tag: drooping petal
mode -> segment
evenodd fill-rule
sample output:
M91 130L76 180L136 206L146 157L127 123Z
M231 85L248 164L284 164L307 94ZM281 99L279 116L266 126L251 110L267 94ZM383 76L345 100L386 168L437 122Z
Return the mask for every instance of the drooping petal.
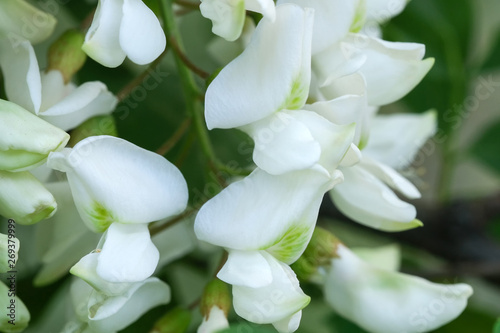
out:
M401 264L401 247L397 244L388 244L388 245L376 247L376 248L371 247L355 248L350 249L354 254L363 260L371 265L383 270L397 272L395 271L399 271Z
M69 139L69 135L65 132L54 126L46 122L15 104L4 100L0 100L0 134L0 170L15 171L24 171L42 164L46 159L50 152L61 150L65 146Z
M370 0L366 2L366 12L367 20L373 20L379 24L383 23L402 12L409 0Z
M216 196L210 200L200 209L195 222L195 233L199 239L228 249L245 250L258 250L267 249L272 252L275 257L284 262L294 262L304 250L311 236L317 216L319 207L323 194L339 180L332 180L326 170L311 169L274 176L257 169L251 175L240 181L233 183Z
M107 90L107 87L101 82L96 81L84 83L74 90L67 96L56 104L51 106L47 109L40 112L39 117L64 130L69 130L75 128L86 120L94 116L108 114L112 112L118 102L117 98Z
M91 329L97 333L105 333L119 331L128 326L135 321L152 308L162 304L167 304L170 300L170 288L166 283L156 278L149 278L147 280L133 284L125 293L119 296L109 297L97 292L93 291L88 302L88 322Z
M289 317L288 317L276 322L271 323L276 329L277 331L281 333L292 332L296 331L299 327L301 318L302 316L302 310L301 310L296 313Z
M181 213L187 205L188 193L186 183L181 173L175 166L159 155L136 146L122 139L109 136L94 136L80 141L74 148L49 156L48 165L55 169L67 172L68 178L76 205L82 218L91 229L102 232L113 222L126 223L147 223L169 217Z
M140 0L124 0L123 9L123 16L120 27L119 38L119 42L121 47L130 60L141 65L147 64L153 61L165 50L166 44L166 37L156 15Z
M300 288L299 283L295 274L289 266L280 262L270 255L265 255L267 260L271 268L273 280L270 285L260 288L254 288L239 286L233 286L233 302L236 313L243 318L249 321L260 324L268 324L277 323L277 328L286 329L279 332L293 332L298 326L296 314L304 308L309 303L310 299ZM291 321L293 325L284 325L283 320Z
M321 155L321 146L314 138L310 130L307 125L296 119L291 115L285 112L279 112L261 120L240 128L252 137L255 143L255 148L253 152L253 159L257 166L269 173L276 175L285 173L291 171L299 170L308 168L319 162Z
M30 112L37 114L41 106L42 94L40 71L34 50L31 44L27 41L22 41L16 46L12 45L7 39L0 38L0 64L3 74L6 93L9 100L19 105Z
M245 18L245 0L227 0L223 1L217 0L203 0L200 5L201 14L206 18L211 20L213 25L212 30L213 33L231 42L239 38L243 29Z
M313 13L310 9L303 10L296 5L287 4L277 7L276 21L262 20L259 24L250 43L242 54L225 67L211 83L206 94L205 113L208 128L229 128L242 126L264 118L283 108L296 109L304 105L308 94L310 79L310 49Z
M403 332L414 333L432 331L456 318L466 307L467 299L472 293L471 287L465 284L444 285L430 282L418 277L380 269L363 262L341 244L338 249L339 258L333 260L325 285L325 294L326 300L336 312L354 322L369 332L378 333L399 333Z
M102 250L100 250L96 271L101 278L110 282L136 282L144 280L153 274L159 260L159 252L152 242L147 224L125 224L113 223L108 229Z
M377 115L372 121L370 137L367 145L362 154L382 162L395 169L402 169L409 165L414 159L422 145L435 133L437 125L437 116L435 111L430 111L420 114ZM395 136L399 140L394 140Z
M388 42L376 38L372 38L357 34L349 34L344 40L347 46L358 50L366 55L366 60L360 69L360 73L365 77L367 85L367 92L368 102L370 105L377 106L388 104L398 100L404 96L418 84L431 68L434 62L434 58L428 58L422 61L425 51L425 46L421 44L411 43Z
M271 269L265 256L259 251L247 251L229 250L228 260L218 273L217 277L221 280L229 284L257 288L271 284L273 278Z
M124 0L99 0L93 21L85 37L85 42L82 47L83 51L90 57L101 64L108 67L117 67L124 61L126 54L123 50L120 44L120 28L123 14L122 9L124 4Z
M410 199L416 199L421 197L420 193L416 187L409 181L401 175L395 170L388 166L384 164L367 157L364 157L362 161L358 166L369 172L376 177L381 180L392 188L398 191Z
M416 210L414 206L403 201L398 198L391 189L371 174L356 166L348 168L341 168L345 178L345 182L337 185L330 193L331 198L339 210L348 217L358 222L376 229L387 231L401 231L414 228L423 224L415 219L416 215Z
M52 34L57 22L54 16L40 10L32 5L28 2L23 0L0 1L0 34L4 34L16 48L16 42L27 40L33 44L37 44L45 40Z
M0 215L10 219L14 219L18 223L26 225L33 224L50 217L54 214L57 207L56 201L50 192L32 175L28 171L20 172L15 172L0 171Z
M358 0L348 1L337 0L321 1L299 0L280 0L277 4L288 3L293 3L305 8L314 8L314 32L312 42L312 55L316 54L331 45L337 43L348 33L354 18L359 1Z

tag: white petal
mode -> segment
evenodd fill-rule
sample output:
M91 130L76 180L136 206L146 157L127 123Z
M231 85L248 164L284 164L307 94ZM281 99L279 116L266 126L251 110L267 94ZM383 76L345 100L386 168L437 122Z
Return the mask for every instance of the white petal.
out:
M187 205L188 193L186 183L181 173L175 166L159 155L136 146L122 139L108 136L95 136L83 140L76 145L73 150L65 150L61 153L53 154L49 157L48 164L52 168L67 172L75 202L82 218L93 230L104 231L111 222L128 223L148 223L181 213Z
M266 18L272 21L274 21L276 17L276 8L273 0L245 0L245 9L251 11L256 12L261 14Z
M118 67L124 60L126 55L121 46L119 41L120 37L120 27L122 19L122 8L125 0L99 0L93 21L85 37L85 41L82 48L87 55L104 66L111 67Z
M409 165L414 159L422 145L435 133L437 125L437 116L435 111L429 111L422 114L412 114L380 115L375 117L372 121L370 136L367 146L363 151L363 154L390 166L396 169L402 169ZM393 140L396 136L399 140Z
M33 44L37 44L48 38L53 32L57 22L55 18L51 15L38 9L26 1L20 0L12 0L8 1L0 1L0 32L5 34L14 45L16 41L27 40ZM48 4L42 4L43 6Z
M0 64L4 78L6 94L9 100L19 105L30 112L37 114L41 106L42 92L39 68L34 49L28 41L24 41L15 47L6 39L0 38Z
M272 248L273 255L285 262L294 262L305 248L311 236L316 220L323 193L333 186L333 182L326 171L307 170L276 176L272 176L257 168L251 175L240 181L233 183L216 196L210 200L200 209L195 222L195 233L199 239L213 244L231 249L242 250L259 250Z
M290 267L278 261L268 254L266 257L272 270L273 281L270 285L260 288L254 288L239 286L233 286L233 302L236 313L243 318L249 321L260 324L266 324L279 322L292 316L309 304L310 299L300 288L299 283L295 274Z
M42 91L42 103L39 114L43 114L44 111L61 101L65 97L69 94L75 89L75 85L73 83L65 84L63 74L58 70L52 70L48 72L40 72L41 79Z
M302 315L302 310L301 310L289 317L273 323L272 324L276 329L278 332L283 333L293 332L295 331L299 328L300 322Z
M136 282L144 280L153 274L159 260L159 252L152 242L150 236L147 224L136 224L126 225L117 223L113 223L108 229L103 247L99 255L98 262L96 270L98 275L105 280L112 282Z
M366 62L361 66L360 73L365 77L367 84L367 88L368 104L376 106L388 104L398 100L404 96L416 86L428 72L434 63L434 59L430 58L422 60L425 52L425 46L421 44L411 43L407 43L389 42L360 35L350 34L344 40L346 44L351 44L352 47L357 48L366 55Z
M343 158L340 164L340 166L347 167L351 167L357 164L361 161L362 157L362 154L358 147L353 143L352 143Z
M373 20L380 24L384 22L401 13L407 4L408 0L367 0L366 3L366 12L367 20Z
M321 155L321 146L314 138L310 130L307 125L296 119L288 113L284 112L278 112L261 120L241 128L252 137L255 143L255 148L253 152L253 159L257 166L269 173L276 175L285 173L291 171L299 170L308 168L319 162Z
M400 231L414 228L422 224L416 219L416 211L415 207L401 200L382 182L366 171L356 166L348 168L341 168L346 180L342 183L337 185L330 193L332 199L339 210L348 217L358 222L376 229L387 231Z
M0 273L5 273L8 271L13 270L13 262L17 264L18 258L18 253L20 248L20 244L19 239L13 236L12 232L7 232L7 234L0 233ZM11 230L10 228L7 230Z
M367 248L351 248L352 253L353 252L364 261L375 267L388 271L393 271L395 272L399 270L401 265L401 247L397 244L388 244L390 245L381 246L374 248L373 247Z
M338 251L340 258L333 260L325 287L326 300L337 312L370 332L377 333L416 333L432 331L456 318L466 307L467 299L472 293L471 287L465 284L442 285L430 282L421 278L395 272L382 270L363 262L345 247L340 244Z
M41 118L64 130L68 130L76 127L93 116L109 114L113 111L118 101L116 97L108 91L106 86L100 82L96 81L94 82L86 82L74 90L67 96L58 103L50 107L39 114Z
M398 191L410 199L416 199L421 197L420 193L416 187L412 183L402 176L395 170L388 166L367 157L364 157L362 161L359 165L359 167L364 169L372 174L376 177L381 180L392 188Z
M275 22L268 20L262 20L259 24L250 43L242 54L225 67L211 83L206 93L205 114L208 128L229 128L242 126L264 118L281 109L285 108L298 109L304 104L308 94L310 79L310 45L313 15L312 10L303 10L299 7L294 5L283 5L277 7L277 16Z
M6 171L0 171L0 214L6 218L13 219L19 224L28 225L33 224L50 217L55 213L57 206L55 199L49 191L32 175L28 171L14 173Z
M366 80L361 74L357 73L353 73L334 80L329 84L321 87L320 92L324 100L332 100L336 99L345 95L351 95L366 96Z
M230 42L235 41L241 35L245 19L245 0L203 0L200 5L201 14L206 18L212 20L213 27L212 28L212 32Z
M170 302L170 289L168 285L162 281L156 278L150 278L142 282L135 283L127 292L120 296L108 297L94 291L91 295L88 305L89 311L89 315L88 319L90 328L97 333L105 333L119 331L128 326L135 321L152 308Z
M263 255L258 251L247 251L229 250L229 255L227 261L216 276L221 280L229 284L243 286L247 286L253 288L259 288L271 284L272 280L272 273L269 264Z
M122 282L115 283L104 280L101 276L98 275L96 271L100 255L100 253L91 253L83 257L78 263L77 263L71 268L70 273L80 278L86 282L96 290L105 294L109 296L115 296L120 295L127 291L127 289L131 287L132 283Z
M338 42L348 33L356 12L358 1L329 0L329 1L294 0L280 0L277 4L288 3L293 3L299 5L304 8L313 8L315 12L314 16L314 33L312 43L312 53L315 54L323 50L329 46Z
M123 17L121 23L119 37L121 47L128 57L135 63L142 65L147 64L153 61L165 50L166 44L166 40L165 35L156 15L140 0L124 0L123 11Z
M216 306L212 306L208 315L208 318L203 318L203 323L197 328L197 333L215 333L229 327L228 319L227 319L226 315L223 310Z

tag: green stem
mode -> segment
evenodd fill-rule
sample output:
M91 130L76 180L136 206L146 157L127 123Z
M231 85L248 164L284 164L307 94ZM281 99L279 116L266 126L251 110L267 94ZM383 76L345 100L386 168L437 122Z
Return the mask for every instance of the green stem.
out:
M167 39L177 47L173 48L175 61L185 97L186 107L188 114L193 118L193 122L203 151L209 160L215 163L217 161L215 153L208 135L208 131L203 120L203 116L202 107L198 99L200 93L199 89L189 68L183 61L184 47L178 30L176 25L172 5L174 1L168 0L159 0L160 10L164 23L164 28Z

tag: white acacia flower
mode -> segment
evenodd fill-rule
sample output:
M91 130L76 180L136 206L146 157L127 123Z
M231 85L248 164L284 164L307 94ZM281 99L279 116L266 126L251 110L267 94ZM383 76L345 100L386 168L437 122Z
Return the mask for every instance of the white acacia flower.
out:
M281 174L291 171L306 169L318 164L332 173L352 143L355 130L353 125L337 125L329 120L329 111L322 115L307 110L306 102L311 77L310 56L313 15L312 10L302 10L297 5L286 4L277 7L277 16L275 22L265 20L260 22L250 43L242 54L225 67L212 82L207 91L206 98L206 120L209 128L226 128L237 127L252 137L256 147L253 154L254 162L265 171L272 174Z
M212 21L213 25L212 32L217 35L229 41L233 41L239 38L242 32L244 26L246 14L246 10L260 13L267 19L274 21L276 16L275 3L271 0L201 0L200 11L203 16Z
M96 136L82 140L72 149L65 149L60 153L50 155L48 162L49 167L66 172L76 206L83 220L91 230L99 232L107 231L102 240L97 268L97 272L101 278L111 282L131 282L142 281L153 273L159 260L159 253L151 240L147 224L181 213L186 208L188 197L187 184L177 168L161 156L138 147L122 139L108 136Z
M52 33L57 22L53 16L38 9L25 0L5 0L0 2L0 38L7 38L13 47L17 47L21 41L27 40L34 44L40 43L49 37Z
M155 14L140 0L99 0L93 21L87 33L82 49L94 60L107 67L118 67L128 57L132 62L142 65L154 61L164 50L166 46L166 39L162 28Z
M44 163L49 153L63 149L69 139L69 135L65 132L58 128L37 117L16 104L0 99L0 170L11 171L24 171L35 167Z
M106 85L98 81L86 82L79 86L72 83L65 83L62 73L56 69L48 72L40 72L38 62L32 45L27 41L21 42L17 47L13 47L7 40L0 38L0 65L3 72L6 92L9 100L16 103L50 123L66 131L74 128L93 116L108 114L113 111L118 101L116 97L108 91Z
M21 172L16 172L0 171L0 215L5 217L14 219L17 223L24 224L33 224L50 217L55 213L57 207L57 203L52 195L32 174L27 171Z
M341 243L337 252L339 257L332 260L331 267L327 268L325 286L325 295L327 303L339 314L354 322L366 330L373 333L399 333L403 332L416 333L432 331L456 318L466 307L468 297L472 295L472 290L470 286L465 284L456 284L448 285L433 283L421 278L379 268L362 261Z
M401 169L407 166L411 162L421 146L428 138L434 134L436 127L436 112L430 111L420 115L411 114L379 116L375 117L372 123L370 138L367 145L362 151L362 156L359 163L353 166L340 168L346 181L338 185L330 191L331 198L340 211L355 221L374 228L386 231L401 231L417 227L423 224L416 219L416 210L414 206L398 198L393 190L396 190L408 198L413 199L420 198L420 193L414 185L398 173L394 168Z

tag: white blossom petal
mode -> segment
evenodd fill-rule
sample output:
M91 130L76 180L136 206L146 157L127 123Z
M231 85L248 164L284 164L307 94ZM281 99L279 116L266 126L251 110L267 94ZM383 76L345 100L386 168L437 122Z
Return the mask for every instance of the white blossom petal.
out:
M119 296L113 296L109 297L95 291L92 292L88 303L88 322L91 329L98 333L106 333L120 331L135 321L152 308L162 304L167 304L170 300L171 295L169 286L162 281L156 278L149 278L147 280L133 284L125 293Z
M296 313L289 317L288 317L276 322L271 323L276 329L278 332L282 333L293 332L297 330L299 328L300 322L302 315L302 310L301 310Z
M123 16L120 27L119 38L119 42L121 47L127 56L135 63L142 65L150 63L156 59L165 50L166 44L166 37L156 15L144 4L142 0L124 0L123 5Z
M197 333L215 333L229 327L228 319L227 319L226 315L223 310L218 307L214 305L210 310L207 318L204 317L201 325L197 328Z
M456 284L446 285L429 282L421 278L400 273L380 269L363 262L341 244L337 252L341 258L333 259L325 286L325 298L335 311L370 332L377 333L416 333L432 331L456 318L466 307L467 299L472 293L471 287L465 284Z
M251 11L259 13L261 13L265 18L271 20L269 21L274 21L276 18L276 8L273 0L245 0L245 9Z
M219 279L229 284L235 285L246 286L253 288L259 288L271 284L273 278L270 266L265 257L260 251L247 251L229 250L229 255L226 262L217 275Z
M99 0L93 21L85 37L85 41L82 47L83 51L90 57L101 64L108 67L117 67L124 61L126 54L123 50L120 44L120 30L122 18L122 10L124 4L124 0Z
M371 20L375 21L379 24L383 23L395 16L399 15L403 11L405 7L409 0L367 0L366 3L366 12L367 20Z
M6 94L9 100L19 105L30 112L37 114L41 106L42 94L40 72L37 59L32 45L27 41L21 41L18 46L14 46L7 40L0 37L0 64L4 78Z
M102 250L100 251L96 271L101 278L110 282L136 282L144 280L153 274L159 261L159 252L152 242L150 236L147 224L132 224L128 225L116 223L113 223L108 229Z
M220 193L209 201L200 209L195 222L195 232L198 238L209 243L231 249L252 251L266 249L282 262L293 263L304 250L311 236L316 221L320 203L325 192L335 184L339 179L332 180L325 170L319 171L315 169L292 172L277 176L270 175L257 168L251 175L240 181L231 184Z
M356 166L348 168L341 168L345 178L345 182L337 185L330 193L331 198L339 210L348 217L358 222L376 229L387 231L401 231L417 227L423 225L416 218L416 210L414 206L403 201L398 198L391 189L371 174Z
M243 53L226 66L211 83L207 90L205 105L205 114L207 125L210 129L215 128L229 128L242 126L264 118L283 108L296 109L304 105L307 98L310 81L310 49L313 13L311 9L303 10L296 5L287 4L277 7L277 16L275 21L263 20L258 25L251 41Z
M206 18L211 20L213 25L212 28L212 32L228 41L232 42L239 38L242 32L246 15L245 8L245 0L202 0L200 6L201 14Z
M395 169L403 169L413 161L419 150L428 139L435 133L437 126L437 116L435 111L429 111L422 114L377 115L372 121L370 137L367 145L362 154L382 162ZM399 140L394 140L395 136Z
M187 185L181 173L175 166L159 155L136 146L122 139L108 136L94 136L81 141L75 147L50 156L47 164L53 168L67 173L75 202L82 218L91 229L102 232L113 222L126 223L147 223L169 217L180 213L186 208L188 197Z
M249 321L260 324L266 324L277 323L278 328L284 328L283 321L292 319L292 325L286 327L293 330L286 330L280 332L292 332L296 325L297 317L290 318L309 304L310 299L300 288L299 283L295 274L289 266L280 262L270 255L265 255L272 270L273 281L270 285L260 288L253 288L241 286L233 286L233 303L236 313L241 317Z

